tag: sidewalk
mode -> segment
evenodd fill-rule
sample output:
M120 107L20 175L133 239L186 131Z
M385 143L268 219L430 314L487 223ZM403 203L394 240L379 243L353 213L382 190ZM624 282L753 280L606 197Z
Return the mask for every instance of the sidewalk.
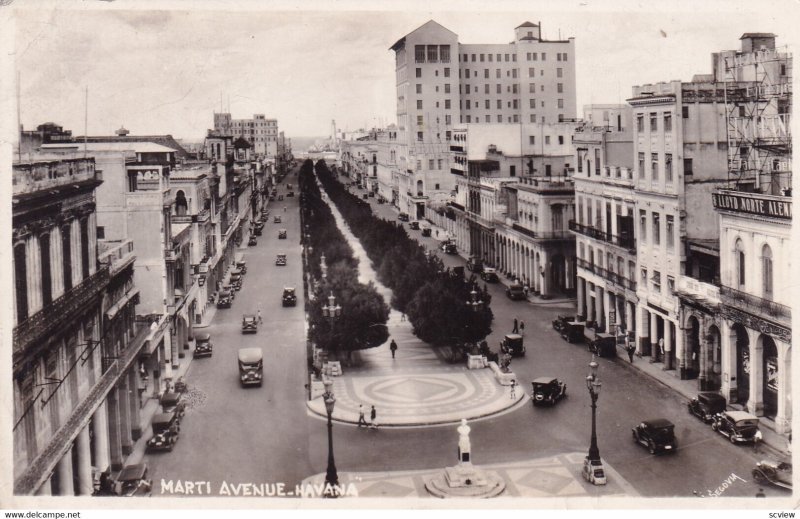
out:
M627 354L620 348L619 361L630 367L644 373L688 399L695 397L700 391L697 386L697 380L681 380L678 374L678 370L663 370L663 363L649 363L649 357L635 356L632 364L627 361ZM770 426L769 422L765 420L760 420L760 429L763 436L763 444L757 448L763 450L765 455L771 456L780 459L787 456L788 440L782 435L775 432ZM741 409L741 406L729 405L729 408Z

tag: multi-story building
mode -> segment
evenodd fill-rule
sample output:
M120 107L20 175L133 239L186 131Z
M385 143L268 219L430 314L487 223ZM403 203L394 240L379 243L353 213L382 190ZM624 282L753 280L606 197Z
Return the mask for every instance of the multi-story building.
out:
M251 144L256 155L261 156L274 163L278 154L278 126L277 119L267 119L264 114L256 114L250 119L232 119L230 113L218 113L214 112L214 130L224 134L231 135L235 138L241 137L245 139Z
M140 428L137 415L139 407L139 379L136 361L144 344L144 333L134 334L133 306L137 297L129 281L133 256L127 242L115 253L98 248L95 190L103 181L93 158L39 158L13 165L13 221L14 325L12 350L14 423L14 493L19 494L90 495L93 490L93 468L108 472L132 448L132 439Z
M570 229L575 233L577 252L577 313L588 321L593 321L598 329L616 333L621 331L632 332L636 328L635 312L638 302L636 291L637 265L634 222L635 200L633 173L633 131L631 127L631 108L627 105L593 105L584 107L584 123L575 130L573 143L575 151L573 180L575 184L576 208L575 220L569 222Z
M424 206L428 201L436 202L450 196L457 180L448 173L452 163L450 144L456 125L473 123L490 124L553 123L575 118L575 58L574 39L552 41L541 38L540 26L528 22L516 28L514 42L507 44L460 44L456 34L433 21L429 21L396 42L391 48L395 52L396 68L398 151L397 164L393 173L399 184L412 186L407 203L417 207L410 214L420 217L425 215Z

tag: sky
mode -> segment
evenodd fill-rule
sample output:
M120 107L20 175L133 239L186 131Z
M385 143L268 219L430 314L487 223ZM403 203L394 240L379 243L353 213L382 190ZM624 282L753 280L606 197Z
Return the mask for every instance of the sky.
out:
M772 2L774 9L765 9L761 2L699 2L665 1L646 9L635 2L460 1L456 4L433 0L425 2L339 1L335 11L322 2L266 4L240 0L236 3L127 1L65 1L58 3L31 1L11 5L14 28L10 67L19 79L19 115L25 130L50 120L82 136L87 114L89 135L110 134L122 125L135 134L168 134L189 140L199 140L213 124L213 111L231 111L233 118L249 118L257 112L276 119L285 136L330 136L332 119L339 129L353 130L396 122L394 55L389 49L396 41L432 18L457 34L461 43L509 43L515 27L526 21L541 22L545 39L576 37L577 106L593 103L619 103L630 97L632 85L676 79L690 80L693 74L710 72L712 51L739 48L743 32L772 32L778 34L778 45L792 43L791 12L777 7L787 2Z

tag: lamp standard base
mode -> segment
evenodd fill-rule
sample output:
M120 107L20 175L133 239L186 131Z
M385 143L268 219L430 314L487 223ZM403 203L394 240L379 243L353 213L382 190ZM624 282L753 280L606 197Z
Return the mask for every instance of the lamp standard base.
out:
M582 475L585 480L594 485L606 485L607 481L603 464L600 459L591 459L587 456L584 460L582 472Z

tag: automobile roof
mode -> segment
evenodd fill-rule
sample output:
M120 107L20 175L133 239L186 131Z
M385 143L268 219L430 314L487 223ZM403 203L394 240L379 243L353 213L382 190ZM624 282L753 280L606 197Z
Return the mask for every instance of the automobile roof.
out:
M643 423L648 426L655 428L674 427L674 424L668 420L663 418L652 418L654 419L643 420Z
M177 403L181 398L180 393L174 392L165 392L161 398L161 404L170 404Z
M496 271L496 269L491 267L485 267L484 269L484 273L495 273Z
M505 337L507 339L515 340L522 339L522 335L516 334L506 334Z
M200 332L202 333L196 333L194 338L198 341L209 341L211 337L210 333L204 332Z
M168 424L172 422L175 418L175 413L159 413L154 415L150 423L155 426L156 425Z
M724 396L718 393L712 392L701 392L696 395L699 400L720 401L725 401Z
M548 377L544 376L546 377L539 377L533 380L532 383L535 384L549 384L557 380L555 377Z
M287 291L287 290L291 291L295 291L295 287L287 286L283 288L285 289L283 290Z
M283 228L279 229L279 232L287 232L287 229Z
M247 319L254 320L256 319L256 316L253 314L243 314L243 319Z
M758 417L749 413L742 411L726 411L725 414L735 421L744 420L758 420Z
M262 360L263 354L261 348L245 348L239 349L238 354L238 358L240 362L249 363L257 362Z
M147 464L143 463L138 464L130 465L123 468L119 474L117 480L121 482L126 481L131 481L141 479L144 477L147 471Z

